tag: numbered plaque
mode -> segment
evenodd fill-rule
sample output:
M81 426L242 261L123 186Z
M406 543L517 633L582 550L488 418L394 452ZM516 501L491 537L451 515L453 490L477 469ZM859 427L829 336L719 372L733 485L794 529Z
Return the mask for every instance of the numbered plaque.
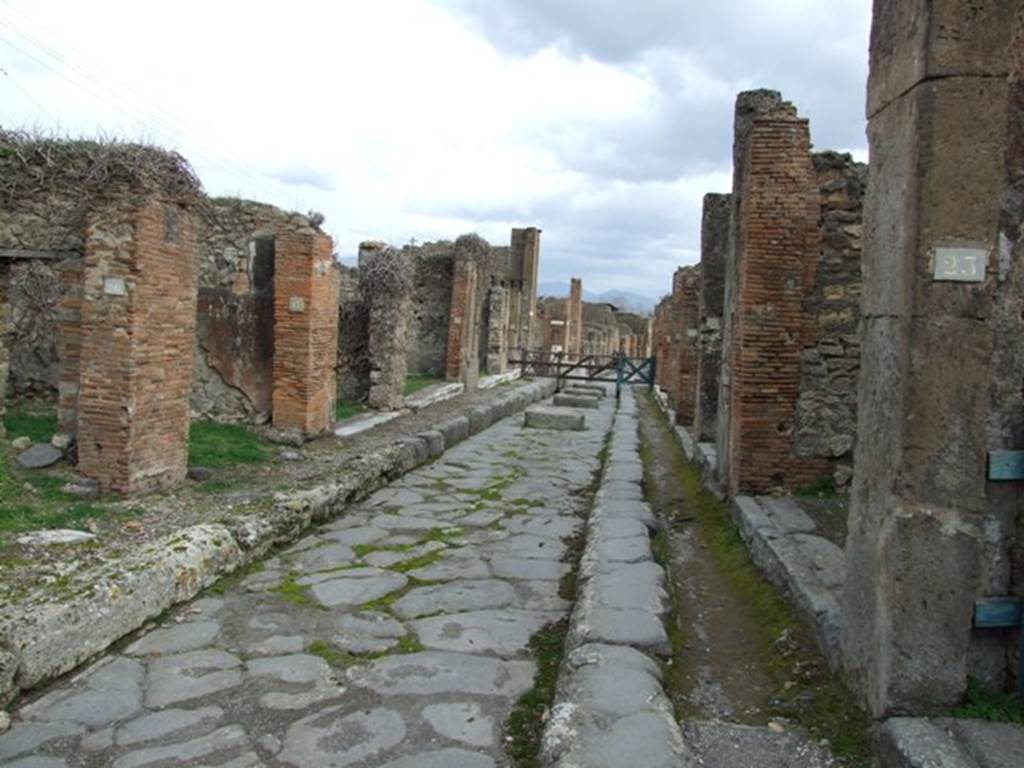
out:
M934 250L934 269L933 276L936 281L971 282L984 282L989 252L982 248L956 247L939 247Z

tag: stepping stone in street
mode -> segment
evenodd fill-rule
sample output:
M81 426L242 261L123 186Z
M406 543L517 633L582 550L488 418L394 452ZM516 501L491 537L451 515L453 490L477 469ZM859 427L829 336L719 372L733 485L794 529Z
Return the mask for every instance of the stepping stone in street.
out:
M554 405L559 407L597 409L600 404L600 398L582 395L564 394L554 395L553 401Z
M583 431L586 427L586 419L584 414L572 409L547 406L535 406L530 408L525 412L524 421L525 426L531 428L564 431Z

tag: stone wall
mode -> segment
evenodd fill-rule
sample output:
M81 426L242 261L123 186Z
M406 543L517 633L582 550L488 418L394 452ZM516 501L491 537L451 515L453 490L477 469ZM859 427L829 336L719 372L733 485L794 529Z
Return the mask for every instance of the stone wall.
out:
M10 325L10 307L8 299L9 275L10 265L5 259L0 259L0 437L6 436L3 418L5 412L10 355L7 339L8 335L7 331Z
M454 275L452 285L449 324L449 333L446 350L446 378L450 381L462 381L469 390L475 388L480 369L479 358L483 308L481 304L486 290L485 274L489 245L484 239L474 235L462 235L455 243Z
M453 244L448 242L418 246L407 246L402 250L413 262L414 280L411 298L412 304L409 320L409 337L407 366L409 371L436 377L444 377L454 258Z
M867 179L867 166L853 161L849 155L826 152L813 155L813 159L820 193L822 245L809 292L804 301L805 326L793 446L795 455L805 457L828 457L839 461L835 473L839 485L845 485L852 475L852 454L856 438L857 410L857 385L860 355L860 302L862 291L861 259L863 195Z
M170 486L185 478L196 308L196 222L189 210L172 202L151 198L135 204L113 201L90 212L86 230L78 433L79 472L98 481L103 490L125 493L143 493Z
M369 347L368 309L364 303L359 284L359 272L357 268L341 266L339 276L340 284L337 375L339 400L361 403L365 401L369 392L370 354Z
M583 296L582 279L573 277L570 282L570 293L568 302L568 321L571 329L567 353L577 358L582 354L583 348Z
M214 198L204 206L199 238L199 286L195 382L190 406L194 415L226 421L267 422L271 415L273 390L275 239L278 235L306 230L312 225L308 217L258 202L229 198Z
M492 285L488 293L488 313L487 374L494 375L504 373L508 368L509 354L507 329L509 324L510 306L509 289L500 285Z
M56 396L59 374L57 339L59 307L63 299L63 284L60 278L60 270L64 264L78 261L78 257L70 259L30 259L15 261L10 265L9 296L11 316L7 342L11 355L8 391L12 398L40 398L51 400Z
M1018 650L1013 633L972 629L974 599L1022 589L1011 577L1014 525L1020 526L1020 483L988 481L986 469L989 451L1021 449L1024 429L1020 387L1024 366L1019 334L1024 298L1020 229L1024 172L1024 95L1021 90L1024 13L1018 0L945 0L920 4L875 0L868 96L869 139L872 161L864 207L863 324L857 441L844 583L842 654L847 675L872 715L942 712L961 699L970 676L995 689L1008 688L1009 656Z
M407 361L411 337L409 322L412 311L411 299L413 268L405 254L378 242L361 244L359 251L360 288L363 303L367 308L367 332L369 355L369 386L366 403L373 408L389 410L399 409L404 406L404 387L407 374Z
M694 430L699 441L714 441L717 431L718 398L720 382L719 374L722 362L722 331L726 257L729 245L729 234L732 203L731 195L707 194L703 201L701 233L701 276L698 314L699 330L699 352L697 364Z

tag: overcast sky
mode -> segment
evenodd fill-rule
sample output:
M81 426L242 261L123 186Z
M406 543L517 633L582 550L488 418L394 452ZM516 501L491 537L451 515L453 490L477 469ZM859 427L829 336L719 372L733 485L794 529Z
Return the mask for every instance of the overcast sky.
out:
M354 254L359 240L373 238L400 244L478 232L493 243L507 244L511 226L542 227L542 280L550 283L581 274L587 290L625 289L657 297L667 292L674 267L698 260L700 204L704 192L729 190L732 107L736 92L758 86L779 89L810 119L814 146L852 151L864 160L864 104L870 0L369 0L269 2L106 0L0 0L0 122L5 127L55 127L74 136L103 134L142 139L177 149L194 164L209 194L245 196L301 211L320 210L343 258Z

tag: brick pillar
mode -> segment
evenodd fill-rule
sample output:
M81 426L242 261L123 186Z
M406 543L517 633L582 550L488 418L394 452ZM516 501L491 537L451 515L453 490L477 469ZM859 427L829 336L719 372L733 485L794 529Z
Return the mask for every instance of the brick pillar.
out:
M573 277L570 282L570 293L568 307L568 316L572 330L572 334L568 351L570 355L579 358L583 353L583 300L582 279Z
M308 436L320 434L331 427L336 396L336 378L339 281L335 271L331 238L318 231L310 230L278 233L275 243L274 301L274 341L272 419L275 429L296 430Z
M972 630L972 608L975 597L1010 592L1009 551L1020 506L1020 482L987 482L987 451L1024 448L1024 406L1019 388L1024 375L1024 355L1019 340L1024 291L1021 194L1024 189L1024 88L1022 66L1024 12L1019 0L979 0L970 4L948 0L910 4L896 0L875 0L868 102L871 162L864 214L864 298L858 426L843 602L842 656L848 675L872 714L942 712L959 699L971 674L997 686L1006 670L1007 634ZM971 259L983 268L977 282L946 279L972 276Z
M733 173L742 175L734 243L734 274L732 318L728 348L730 381L725 485L729 494L790 489L810 484L832 470L825 459L796 457L793 450L795 408L799 393L803 319L803 300L820 251L818 192L811 157L808 124L791 105L772 98L773 108L753 115L738 139L738 161Z
M538 346L540 342L540 330L535 316L538 294L540 243L541 230L533 227L523 229L513 228L511 238L511 256L514 275L523 283L520 298L521 304L518 313L519 324L518 337L519 344L528 348Z
M58 265L58 276L61 286L61 298L58 309L58 331L57 346L58 368L58 428L61 433L71 436L77 435L78 421L78 406L81 372L80 360L81 356L82 309L84 285L84 262L79 259L69 259Z
M728 251L732 202L730 194L707 194L703 201L701 236L701 272L698 309L698 322L699 342L695 388L697 392L694 409L694 430L698 441L712 441L716 438L718 401L722 355L721 344L726 255Z
M500 374L507 371L509 355L507 329L509 322L509 289L496 285L491 287L488 293L488 322L487 335L488 339L487 364L487 372L492 375Z
M121 201L107 202L90 213L86 227L81 314L81 360L78 415L79 472L98 481L103 490L134 494L165 488L185 479L190 395L195 351L196 285L196 224L192 214L174 203L148 198L134 205Z
M699 322L700 266L679 268L676 273L674 302L676 309L677 338L676 345L676 352L673 357L675 385L675 409L677 423L690 428L694 422L697 394L697 376L699 332Z
M477 304L478 287L480 280L480 261L486 254L486 243L475 236L462 236L455 242L455 248L448 337L446 352L446 378L450 381L462 381L469 390L475 388L479 373L478 354L480 313Z
M9 299L10 266L6 261L0 259L0 437L4 437L6 433L3 420L5 409L6 390L8 385L10 351L7 345L7 339L11 321L11 311Z

